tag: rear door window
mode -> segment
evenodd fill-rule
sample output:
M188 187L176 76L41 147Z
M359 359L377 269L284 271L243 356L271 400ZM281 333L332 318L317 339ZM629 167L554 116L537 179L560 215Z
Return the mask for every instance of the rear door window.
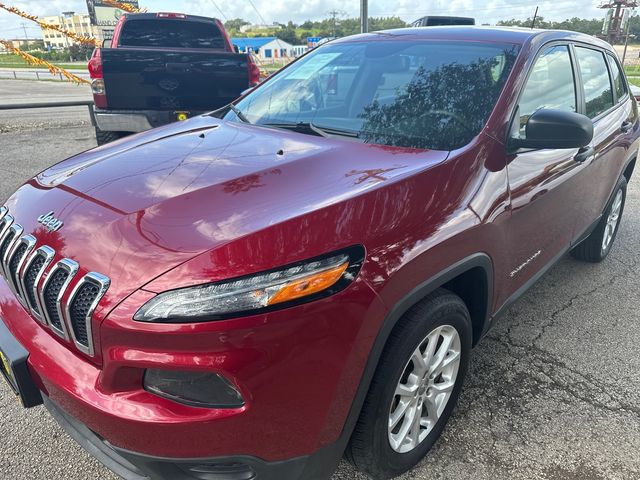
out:
M136 20L128 20L124 23L119 42L119 46L126 47L208 49L225 49L225 44L222 33L215 23L207 22L166 19L138 19Z
M627 92L627 88L625 82L623 74L619 65L615 58L611 55L607 54L607 56L610 66L612 74L613 79L613 83L616 94L616 98L620 101L625 96Z
M594 118L608 110L614 105L613 96L613 92L610 80L608 67L603 53L599 51L583 47L576 47L575 50L584 86L586 106L586 113L589 118Z
M573 112L577 111L576 91L573 70L568 45L558 45L546 49L536 60L528 79L519 102L520 130L520 135L524 136L524 128L532 114L541 109L554 109Z

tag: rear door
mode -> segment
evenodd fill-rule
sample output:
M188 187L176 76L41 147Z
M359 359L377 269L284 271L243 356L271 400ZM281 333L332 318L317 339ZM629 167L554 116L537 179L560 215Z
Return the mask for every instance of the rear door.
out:
M512 263L510 269L509 295L521 287L534 275L564 252L571 243L579 205L584 195L582 174L585 165L575 160L579 149L561 149L529 150L521 149L508 158L508 172L512 212L509 228L509 257ZM535 61L521 93L512 126L511 136L526 136L525 125L532 114L538 110L547 108L576 112L580 111L581 101L581 92L577 87L576 67L573 61L568 44L556 44L542 48Z
M596 153L585 165L585 174L582 179L584 192L580 204L581 209L576 218L574 237L579 238L600 216L611 193L630 154L631 141L628 136L636 120L633 105L620 65L611 53L582 45L575 45L574 50L582 85L584 90L585 109L584 113L594 121L594 138L592 144Z
M112 109L136 109L203 111L212 110L227 104L238 97L249 85L248 55L227 52L227 40L215 20L180 18L160 18L145 15L139 18L128 17L119 34L117 48L101 50L108 105Z

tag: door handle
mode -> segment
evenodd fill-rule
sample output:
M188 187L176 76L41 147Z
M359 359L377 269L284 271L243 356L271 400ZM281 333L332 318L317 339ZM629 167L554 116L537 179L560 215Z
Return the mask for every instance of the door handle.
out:
M628 133L633 127L633 123L630 121L626 121L622 123L621 127L621 131L624 133Z
M575 161L581 163L585 161L593 155L594 155L595 151L594 147L590 146L588 146L580 149L574 158Z

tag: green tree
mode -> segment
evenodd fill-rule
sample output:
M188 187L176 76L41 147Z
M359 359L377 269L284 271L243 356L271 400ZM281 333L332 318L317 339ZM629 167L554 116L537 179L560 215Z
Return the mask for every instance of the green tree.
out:
M88 61L92 54L95 47L91 46L82 44L74 44L69 47L69 54L74 61Z
M276 33L276 37L284 41L294 45L301 43L301 41L297 35L296 30L297 26L290 20L287 25L279 29Z
M603 22L601 19L583 19L575 17L561 21L546 21L543 16L536 19L535 27L542 29L557 29L574 31L591 35L601 34ZM526 20L521 20L511 19L498 22L498 25L505 26L515 26L528 28L532 27L533 19L528 17Z
M224 24L225 28L228 30L232 30L239 31L241 27L245 26L250 24L250 22L240 18L234 18L236 19L227 20Z

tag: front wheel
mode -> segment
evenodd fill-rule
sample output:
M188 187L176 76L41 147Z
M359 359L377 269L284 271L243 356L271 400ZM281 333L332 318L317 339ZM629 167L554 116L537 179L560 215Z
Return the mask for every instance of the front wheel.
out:
M464 302L457 296L445 290L439 289L409 310L393 331L383 353L346 453L347 457L355 467L377 480L392 478L414 467L432 447L441 434L457 402L468 366L472 340L470 315Z
M625 177L621 177L615 188L612 196L598 225L592 233L572 250L572 255L579 260L596 263L602 261L610 252L617 235L626 200L627 182Z

